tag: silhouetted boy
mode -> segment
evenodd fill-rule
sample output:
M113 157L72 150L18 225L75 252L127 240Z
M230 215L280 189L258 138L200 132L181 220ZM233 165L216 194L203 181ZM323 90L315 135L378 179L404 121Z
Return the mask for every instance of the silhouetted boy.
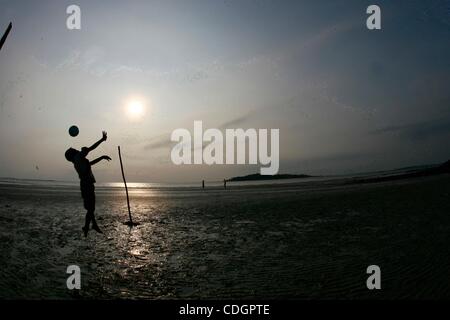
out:
M89 153L98 147L102 142L107 140L107 133L103 130L101 139L88 148L84 147L79 151L70 147L65 153L65 158L69 161L73 163L80 179L80 186L82 197L84 201L84 208L87 210L84 227L82 227L85 237L87 236L89 229L90 222L92 222L92 229L100 233L103 233L98 226L94 215L95 207L95 187L94 185L96 181L91 169L91 166L103 160L112 160L109 156L104 155L90 162L86 157Z

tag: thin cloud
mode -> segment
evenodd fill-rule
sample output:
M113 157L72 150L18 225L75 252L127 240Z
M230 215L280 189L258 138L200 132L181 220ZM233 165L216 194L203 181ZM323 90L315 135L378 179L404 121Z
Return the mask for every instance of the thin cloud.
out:
M398 134L406 137L412 140L421 140L430 138L441 135L450 133L450 119L444 119L442 120L428 121L396 126L389 126L375 130L370 132L372 134Z
M251 113L249 113L243 116L239 117L238 117L224 123L219 126L219 129L234 128L239 125L240 125L246 121L250 118L251 118Z
M170 139L171 134L167 133L154 138L150 140L150 142L146 144L143 148L145 150L154 150L163 149L171 147L173 143Z
M156 137L150 140L143 148L145 150L152 150L167 149L173 146L174 142L170 140L171 133L167 133ZM232 119L219 125L218 128L222 130L229 128L234 128L251 118L251 113L246 114L246 115Z

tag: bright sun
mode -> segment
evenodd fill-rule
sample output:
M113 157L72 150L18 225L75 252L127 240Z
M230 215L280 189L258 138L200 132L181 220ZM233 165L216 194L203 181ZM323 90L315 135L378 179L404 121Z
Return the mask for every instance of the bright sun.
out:
M143 117L143 116L145 112L144 104L142 101L136 100L132 100L127 104L126 108L126 112L129 118L134 119L132 120L137 120Z

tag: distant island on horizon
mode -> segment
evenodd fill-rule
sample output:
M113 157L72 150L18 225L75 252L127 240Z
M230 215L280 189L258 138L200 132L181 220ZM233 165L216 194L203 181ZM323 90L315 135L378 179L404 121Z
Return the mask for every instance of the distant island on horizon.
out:
M396 180L406 178L434 175L439 174L450 173L450 160L440 164L434 165L405 167L401 169L389 170L387 172L391 171L391 175L377 177L363 178L358 178L357 182L371 182L391 180ZM303 174L288 174L266 175L262 175L257 173L244 176L239 176L226 179L227 182L254 181L277 180L294 179L309 178L318 177L318 176ZM394 174L394 172L399 170L405 170L405 172L401 174Z
M249 174L251 175L233 177L229 179L225 180L228 182L247 181L256 181L273 180L292 179L303 178L307 178L314 177L314 176L303 174L285 174L267 175L263 175L256 173L258 174Z

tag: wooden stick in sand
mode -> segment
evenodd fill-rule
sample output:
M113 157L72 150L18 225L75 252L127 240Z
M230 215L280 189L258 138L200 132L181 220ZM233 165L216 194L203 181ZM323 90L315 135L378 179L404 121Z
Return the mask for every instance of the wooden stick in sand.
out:
M120 163L121 168L122 176L124 182L126 194L127 202L129 217L129 221L124 224L126 224L131 227L135 225L137 225L137 223L134 223L132 219L130 206L128 190L125 176L123 166L121 155L120 145L119 147L118 145L118 151Z
M0 41L0 51L3 46L4 42L5 42L7 37L8 37L8 35L12 28L12 23L10 22L5 32Z

